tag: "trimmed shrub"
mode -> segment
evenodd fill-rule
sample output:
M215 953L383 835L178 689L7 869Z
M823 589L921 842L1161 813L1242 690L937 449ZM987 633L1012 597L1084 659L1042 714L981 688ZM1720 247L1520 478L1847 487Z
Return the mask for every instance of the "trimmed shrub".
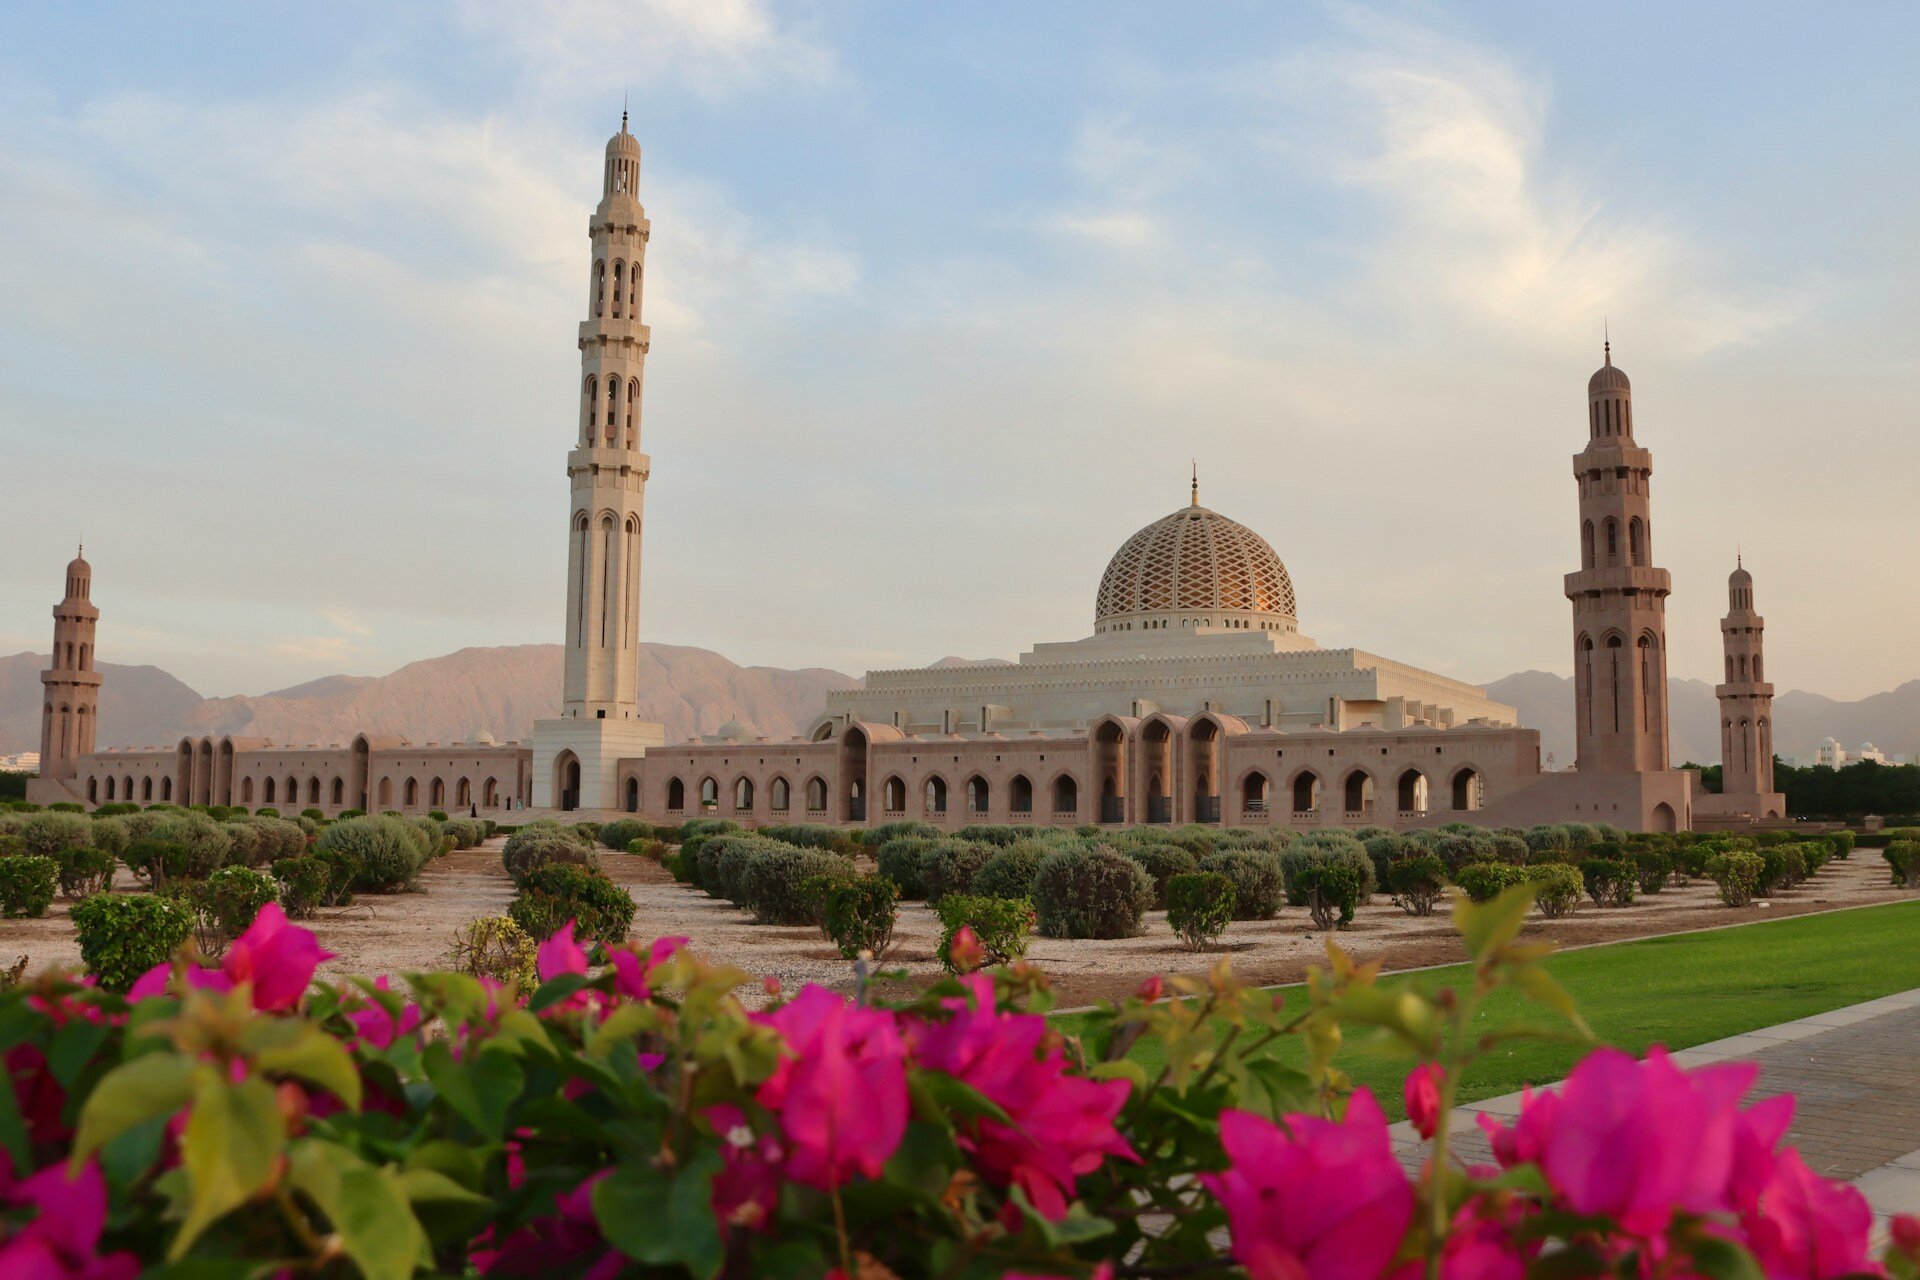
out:
M308 857L326 867L328 875L322 905L329 907L348 906L353 900L352 888L360 873L360 862L354 854L344 849L315 849Z
M255 819L253 825L260 834L265 862L302 857L308 852L310 842L306 832L295 822L270 817Z
M558 863L577 865L596 871L600 868L597 854L574 834L555 827L534 828L531 824L508 838L502 852L503 866L517 887L523 888L534 871L543 866Z
M1281 861L1283 854L1249 849L1226 849L1217 851L1199 860L1199 869L1227 876L1234 883L1235 895L1234 919L1239 920L1271 919L1278 914L1284 895Z
M1233 879L1219 872L1195 871L1172 875L1165 887L1169 926L1190 950L1199 951L1213 944L1235 917L1236 890Z
M58 880L61 893L72 900L78 900L111 889L117 863L113 854L101 849L78 849L66 851L58 860Z
M1856 846L1857 838L1853 831L1844 829L1828 833L1826 838L1834 859L1847 860Z
M622 818L603 824L598 833L599 842L605 847L612 850L625 850L631 842L651 835L650 825L636 818Z
M92 825L90 844L94 848L103 851L116 858L124 854L131 844L131 829L126 820L119 818L95 819Z
M1460 871L1466 866L1500 860L1494 838L1488 833L1474 831L1443 835L1436 845L1435 851L1447 867L1450 874L1457 878Z
M1454 874L1454 881L1471 901L1481 903L1491 901L1507 889L1528 879L1527 869L1496 861L1484 861L1465 864Z
M919 871L926 902L935 905L949 893L971 893L974 877L996 853L1000 846L988 843L975 843L957 838L936 841L933 846L923 851L919 861Z
M1591 857L1581 860L1579 870L1588 895L1597 906L1625 907L1634 901L1638 885L1633 864L1619 858Z
M963 927L969 928L978 940L990 965L1008 964L1024 955L1034 920L1034 905L1026 899L1003 899L956 893L945 896L935 909L943 926L936 955L943 966L952 971L951 945L954 935Z
M138 804L122 802L111 802L100 805L93 811L96 818L120 816L140 811Z
M693 818L685 821L682 828L683 842L696 836L721 834L741 831L739 825L732 820L713 818Z
M673 847L664 841L651 837L641 837L630 841L626 847L626 852L631 855L643 857L660 865L665 866L669 857L673 855Z
M710 838L701 848L700 857L702 887L709 896L745 906L745 891L741 879L752 856L762 848L790 849L794 847L769 841L750 833L727 833Z
M927 822L915 820L905 820L880 824L866 831L863 843L870 849L875 849L893 840L907 838L936 839L942 834L939 828Z
M846 830L820 824L775 824L759 830L757 834L801 848L843 853L852 853L857 846Z
M179 861L166 865L163 874L170 878L204 879L225 863L232 839L221 825L200 814L186 813L166 817L152 828L149 837L151 841L177 847L180 851Z
M1895 887L1920 888L1920 842L1902 840L1889 843L1885 848L1882 855L1890 870L1891 882Z
M0 917L11 918L19 916L38 917L45 915L54 898L60 863L53 857L31 854L0 858Z
M1323 931L1345 926L1352 921L1360 890L1361 880L1360 874L1350 861L1343 859L1326 859L1313 862L1302 872L1307 906L1314 926Z
M18 833L30 854L57 860L60 853L70 849L94 847L93 832L94 822L82 815L60 812L47 812L30 816L20 826Z
M1143 866L1104 845L1087 848L1063 848L1044 857L1033 879L1033 901L1039 933L1047 937L1087 939L1122 938L1137 935L1143 916L1154 899L1153 883Z
M1574 911L1585 894L1585 883L1578 869L1568 864L1557 862L1531 864L1525 871L1525 878L1537 885L1535 902L1543 915L1549 918L1559 918Z
M1420 842L1412 838L1391 833L1365 838L1363 846L1374 869L1375 882L1382 890L1392 893L1392 887L1389 882L1388 869L1394 862L1429 854L1430 850Z
M229 846L225 865L250 868L271 860L270 838L249 820L224 822L221 827L229 836Z
M850 860L815 849L801 849L764 840L750 852L736 881L735 903L751 913L755 923L773 925L819 925L824 902L817 890L809 891L808 882L818 877L830 880L851 879L856 873Z
M300 818L317 823L325 821L325 813L317 807L309 807L301 810L299 816Z
M822 916L822 928L846 960L858 959L864 953L876 962L882 961L891 947L897 916L898 890L891 880L878 876L861 876L852 880L836 884L826 894Z
M992 855L973 877L970 892L985 896L1004 898L1034 898L1033 883L1040 864L1051 850L1039 842L1029 840L1014 844Z
M538 943L509 916L477 918L455 931L449 962L457 971L514 987L520 993L530 993L539 986L537 963Z
M328 825L315 842L315 852L336 851L348 854L356 864L350 887L356 892L391 893L412 888L426 859L422 849L420 829L404 820L378 816L348 819Z
M955 839L968 842L981 843L1004 847L1009 846L1031 833L1030 829L1010 825L970 824L955 831Z
M902 900L917 900L926 898L925 884L920 872L920 861L923 854L938 843L938 836L928 837L913 832L892 837L877 846L876 859L879 874L893 882ZM923 826L927 824L909 823L888 826ZM869 834L869 847L873 847L873 837L878 832Z
M428 816L413 819L408 824L420 852L423 865L452 850L454 843L451 837L446 834L444 821Z
M1148 874L1154 885L1154 908L1165 908L1169 906L1169 887L1171 879L1176 876L1193 874L1199 870L1200 863L1194 853L1181 845L1157 842L1133 842L1118 849L1122 854L1139 862Z
M1387 865L1383 883L1393 902L1410 916L1430 916L1436 903L1444 897L1446 878L1445 864L1436 855L1423 853L1416 856L1400 857Z
M1630 856L1638 886L1642 893L1659 893L1673 873L1674 861L1670 854L1656 849L1639 849L1632 852Z
M486 835L484 824L475 819L455 817L442 824L443 833L453 839L453 849L460 850L476 848L484 842Z
M105 989L126 992L136 980L157 965L167 962L193 930L192 913L181 903L159 894L96 894L74 905L71 914L83 961Z
M559 862L536 867L509 908L509 918L536 941L544 941L572 920L576 939L615 943L626 939L636 907L626 891L599 872L579 864Z
M1760 885L1764 865L1758 854L1744 850L1733 849L1713 854L1706 862L1704 873L1717 884L1722 901L1733 907L1744 907L1751 903Z
M317 857L298 857L275 860L271 872L280 885L280 903L286 915L292 919L311 919L327 901L332 869L329 863Z
M200 950L207 957L216 958L224 954L231 942L249 927L261 908L279 898L280 886L272 877L244 866L234 865L220 868L204 881L181 881L166 892L183 900L193 914L193 931Z

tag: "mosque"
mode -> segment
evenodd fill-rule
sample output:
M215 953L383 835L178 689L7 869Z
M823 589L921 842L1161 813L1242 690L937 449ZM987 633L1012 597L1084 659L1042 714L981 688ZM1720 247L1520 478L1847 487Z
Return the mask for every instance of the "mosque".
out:
M1785 809L1771 779L1771 685L1762 682L1762 620L1753 612L1752 575L1736 569L1723 631L1723 793L1711 796L1669 761L1664 610L1670 575L1653 564L1649 452L1635 440L1631 383L1609 353L1587 384L1587 443L1575 457L1580 565L1562 584L1572 609L1578 756L1575 770L1542 770L1539 734L1478 687L1358 649L1325 649L1301 632L1295 587L1275 550L1253 530L1201 504L1196 476L1185 505L1145 526L1117 549L1097 584L1090 635L1036 645L1015 663L869 671L861 688L835 693L807 735L775 742L734 723L710 738L674 744L637 712L643 500L651 460L640 450L642 388L651 332L640 318L649 223L638 197L642 153L624 120L605 150L602 197L589 222L588 314L578 328L582 380L568 471L566 648L560 715L537 723L531 743L425 743L370 732L327 747L208 736L154 749L95 751L98 693L90 564L70 563L45 685L41 775L29 788L34 801L203 803L291 808L629 811L668 821L709 814L751 825L787 821L863 824L912 818L940 825L1214 823L1243 826L1407 828L1463 820L1490 826L1585 820L1650 831L1781 818Z

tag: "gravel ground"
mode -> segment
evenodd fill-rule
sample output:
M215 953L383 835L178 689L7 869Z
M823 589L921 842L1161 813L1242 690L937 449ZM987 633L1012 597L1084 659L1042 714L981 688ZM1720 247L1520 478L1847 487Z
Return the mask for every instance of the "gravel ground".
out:
M324 912L310 925L336 958L322 972L330 975L395 973L438 966L446 959L454 929L477 916L503 914L513 895L494 840L488 847L445 856L424 872L419 893L363 898L351 908ZM1028 956L1051 975L1061 1006L1074 1006L1128 993L1153 972L1203 971L1225 952L1241 976L1265 983L1298 981L1308 965L1324 959L1323 936L1311 929L1303 909L1288 908L1272 921L1234 923L1217 950L1192 954L1177 942L1161 912L1149 913L1140 937L1102 942L1033 938ZM605 853L601 865L636 899L635 937L688 936L698 950L753 973L774 975L790 990L809 982L848 987L852 969L815 929L752 925L743 912L672 881L663 869L640 857ZM1710 882L1697 882L1642 898L1631 907L1605 910L1588 906L1558 921L1533 916L1526 933L1573 946L1912 897L1891 887L1877 850L1860 850L1848 861L1830 863L1812 882L1750 909L1733 910L1720 905ZM1465 957L1444 913L1423 919L1408 917L1380 895L1337 938L1359 960L1382 958L1389 970L1457 961ZM64 899L43 920L0 920L0 966L25 953L33 970L79 961ZM915 983L937 976L938 919L922 903L903 904L889 967L904 968ZM123 869L118 888L130 888L131 878Z

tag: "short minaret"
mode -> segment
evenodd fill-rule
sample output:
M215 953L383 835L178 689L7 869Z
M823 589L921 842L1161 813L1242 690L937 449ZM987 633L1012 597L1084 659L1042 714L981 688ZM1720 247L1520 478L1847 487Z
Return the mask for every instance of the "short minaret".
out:
M1574 627L1578 772L1584 775L1652 772L1669 770L1664 602L1671 588L1668 571L1652 566L1650 506L1651 454L1635 442L1630 381L1612 361L1608 342L1603 367L1592 375L1588 389L1589 443L1573 460L1579 495L1581 568L1565 576L1564 593L1572 604Z
M1722 716L1722 796L1729 805L1745 801L1757 805L1756 813L1775 795L1773 757L1772 714L1773 686L1764 680L1763 659L1764 619L1754 611L1753 578L1740 562L1729 579L1729 611L1721 622L1726 680L1715 688Z
M99 611L90 601L91 569L82 552L67 566L64 598L52 610L55 623L51 665L39 676L44 686L40 778L63 781L76 778L78 759L95 751L100 679L95 656L95 634Z
M568 572L561 718L536 724L533 796L537 808L614 808L618 759L638 756L664 738L660 726L636 720L644 488L651 461L640 449L642 388L651 332L641 320L645 255L651 228L638 196L642 152L623 115L621 128L605 147L602 196L589 221L590 257L586 318L578 330L582 366L577 427L569 455Z

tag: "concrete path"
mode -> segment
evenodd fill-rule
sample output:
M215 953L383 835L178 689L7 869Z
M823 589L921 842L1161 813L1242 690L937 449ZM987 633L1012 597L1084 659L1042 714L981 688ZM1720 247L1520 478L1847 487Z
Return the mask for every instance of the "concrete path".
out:
M1755 1061L1763 1068L1753 1097L1793 1093L1798 1103L1787 1141L1797 1147L1810 1168L1827 1177L1853 1180L1873 1205L1881 1231L1891 1213L1920 1213L1920 988L1700 1045L1672 1055L1684 1067L1731 1060ZM1491 1163L1491 1152L1474 1116L1481 1111L1505 1118L1518 1113L1520 1094L1509 1094L1469 1104L1455 1113L1456 1153L1470 1163ZM1405 1166L1415 1170L1426 1157L1426 1145L1407 1122L1391 1128L1396 1151Z

